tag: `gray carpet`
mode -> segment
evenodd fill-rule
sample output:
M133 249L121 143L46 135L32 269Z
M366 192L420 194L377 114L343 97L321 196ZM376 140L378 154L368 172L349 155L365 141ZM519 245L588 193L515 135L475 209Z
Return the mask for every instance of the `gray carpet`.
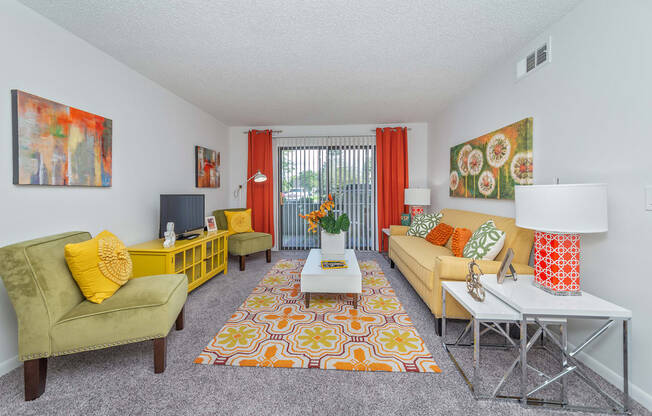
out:
M0 378L0 415L211 415L280 415L308 414L325 415L353 414L506 415L548 415L571 414L539 409L523 409L516 402L474 401L467 387L435 335L433 318L429 310L399 272L390 268L384 257L374 253L360 253L359 258L376 260L384 270L396 293L442 370L441 374L356 372L312 369L279 369L197 365L192 362L272 265L265 262L264 254L249 256L246 272L239 272L235 259L231 259L229 273L212 279L189 295L186 310L186 328L182 331L172 330L168 338L167 371L159 375L153 374L152 341L49 359L46 392L34 402L24 402L22 367ZM482 352L483 382L491 382L514 357L508 352ZM602 404L580 381L571 378L572 403ZM542 350L532 354L532 362L549 373L554 373L558 365L546 357ZM306 252L273 252L273 263L282 258L305 258ZM470 351L461 351L458 355L465 370L470 370ZM597 383L616 396L617 390L595 374L590 373ZM639 405L634 403L633 414L651 414ZM516 385L512 380L506 387L506 393L516 393ZM459 330L464 323L454 321L452 330Z

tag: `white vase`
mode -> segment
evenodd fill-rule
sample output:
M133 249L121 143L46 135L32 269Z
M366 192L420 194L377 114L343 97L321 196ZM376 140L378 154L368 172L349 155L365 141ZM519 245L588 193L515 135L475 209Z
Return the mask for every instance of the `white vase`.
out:
M323 230L321 232L321 252L323 260L344 260L345 252L346 232L341 232L338 234L334 234L328 233Z

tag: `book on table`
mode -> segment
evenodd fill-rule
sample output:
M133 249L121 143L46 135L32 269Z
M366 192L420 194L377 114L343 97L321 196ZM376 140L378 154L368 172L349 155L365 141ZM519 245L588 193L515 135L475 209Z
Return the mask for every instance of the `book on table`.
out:
M321 261L321 265L322 269L328 270L333 269L338 269L347 268L347 266L346 261L342 260L340 261Z

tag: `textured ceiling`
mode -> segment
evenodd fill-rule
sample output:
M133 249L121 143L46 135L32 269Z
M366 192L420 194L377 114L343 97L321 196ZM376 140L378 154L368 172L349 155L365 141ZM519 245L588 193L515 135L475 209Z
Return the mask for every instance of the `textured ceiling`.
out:
M457 94L469 87L498 60L528 42L577 4L578 0L362 0L317 1L297 0L270 1L144 0L20 0L28 6L229 125L387 123L427 120Z

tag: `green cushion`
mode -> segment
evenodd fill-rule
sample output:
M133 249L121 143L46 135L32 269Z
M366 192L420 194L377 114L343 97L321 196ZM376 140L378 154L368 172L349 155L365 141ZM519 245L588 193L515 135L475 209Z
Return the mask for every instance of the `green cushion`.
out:
M473 233L463 250L463 256L466 258L485 260L494 260L504 245L506 233L496 228L495 224L493 220L488 220Z
M187 298L187 277L183 275L157 275L131 279L112 296L99 305L85 300L68 312L51 330L52 346L52 356L128 343L148 339L166 337Z
M411 225L406 234L406 235L410 236L414 236L418 237L425 238L430 231L437 226L441 220L442 216L441 212L436 214L424 214L416 215L412 220Z
M217 228L220 230L227 230L228 228L228 224L224 211L243 211L247 209L245 208L232 208L228 209L224 209L218 210L213 211L213 216L215 217L216 221Z
M241 233L230 235L228 242L228 250L230 254L241 256L271 249L273 245L271 234L256 232L250 232L248 233Z

